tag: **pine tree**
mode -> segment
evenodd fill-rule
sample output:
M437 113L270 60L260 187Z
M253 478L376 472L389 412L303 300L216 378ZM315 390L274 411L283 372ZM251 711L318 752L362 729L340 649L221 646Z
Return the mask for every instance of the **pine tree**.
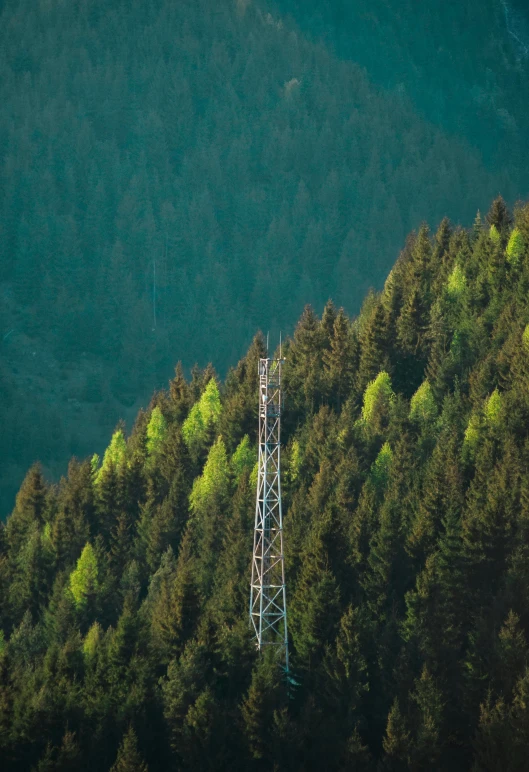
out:
M167 574L161 584L158 596L152 608L151 617L151 629L158 656L162 662L168 662L180 653L192 632L198 616L199 602L195 574L196 568L191 549L191 534L188 529L183 538L174 574Z
M138 750L138 746L137 737L131 725L124 735L121 743L115 763L111 767L110 772L148 772L148 767Z
M185 719L190 707L194 704L205 686L205 680L208 674L207 655L204 645L193 639L187 645L181 657L177 660L172 660L169 665L166 678L162 681L163 712L166 725L173 751L178 754L181 745Z
M413 750L412 755L412 768L417 770L434 767L439 764L444 745L443 734L443 706L442 696L435 680L425 666L422 671L420 678L416 680L414 692L411 696L417 707L417 716Z
M423 352L424 340L428 321L423 297L419 288L413 287L404 304L396 326L399 343L405 353L419 358Z
M116 524L112 530L110 538L110 551L109 560L113 574L117 577L121 577L125 566L131 558L132 552L132 525L128 511L124 510L119 514Z
M321 328L326 340L326 349L333 336L333 332L334 326L338 313L332 300L329 300L325 305L321 320Z
M446 432L441 436L434 449L426 469L422 495L417 507L415 517L408 532L407 551L421 564L428 554L432 554L444 517L451 519L453 514L459 518L463 507L463 481L459 453L459 441L455 432Z
M68 477L63 483L59 491L58 502L58 510L51 524L50 535L55 555L56 565L62 567L66 564L71 564L79 555L82 548L90 536L90 531L94 526L95 515L93 489L91 482L90 466L88 462L81 464L74 460L69 464Z
M174 418L180 424L187 414L189 408L190 398L189 388L183 373L182 363L179 361L176 366L174 378L170 382L170 393Z
M461 587L465 585L466 575L459 513L453 510L443 518L443 532L439 538L436 551L428 556L424 566L417 576L415 589L409 591L406 595L407 615L403 628L404 635L408 640L413 638L418 649L429 665L434 666L447 677L459 678L457 659L461 651L468 628L470 605L467 597L461 593Z
M342 309L340 309L334 320L332 332L330 339L330 348L324 352L323 359L329 384L329 393L336 396L336 406L339 410L343 401L350 391L355 365L354 339L351 334L348 321Z
M146 445L149 461L149 465L154 466L158 457L162 453L167 436L167 422L159 406L156 406L153 410L146 430L147 440Z
M509 228L512 223L512 217L501 195L494 200L486 217L488 224L495 227L501 235L503 233Z
M301 665L310 672L319 664L323 653L323 641L328 640L336 628L339 614L339 589L335 578L328 564L328 560L321 536L315 531L310 534L299 578L289 611L290 623L295 648Z
M385 755L383 763L383 768L392 772L403 772L409 768L408 766L411 754L411 746L410 733L401 712L398 700L396 697L388 715L386 730L383 742L383 747Z
M389 334L388 315L382 303L377 301L360 335L360 358L357 377L357 388L362 391L370 380L376 377L378 373L384 370L391 372L389 362Z
M282 705L284 698L284 693L279 682L279 671L273 659L263 657L253 669L251 682L246 696L240 707L249 754L252 759L266 763L270 763L274 760L270 753L273 747L272 736L274 725L274 714Z
M99 572L96 554L91 544L87 543L83 549L76 566L75 570L71 573L69 585L76 607L82 609L88 604L92 602L97 594L99 585L98 576Z
M46 503L46 496L47 490L40 466L36 464L31 467L26 476L17 495L15 507L6 524L6 541L13 557L20 549L29 531L33 525L40 526L43 522Z
M298 415L301 411L312 413L318 407L318 403L324 395L324 387L322 361L323 352L325 348L325 334L318 319L310 306L306 306L295 330L293 340L288 349L287 359L284 369L284 389Z
M494 465L493 444L486 440L476 461L476 473L467 497L468 504L463 518L463 536L467 558L472 566L472 582L469 588L474 590L480 598L487 588L489 592L497 586L498 579L504 571L514 543L515 516L520 477L519 456L517 449L510 440L506 443L501 464Z
M323 662L324 677L321 689L333 722L342 724L345 735L354 734L362 696L369 689L366 657L362 654L362 646L366 644L362 639L362 635L366 638L365 624L358 609L355 609L350 605L342 616L334 647L327 649Z
M446 275L447 266L450 259L449 249L452 230L450 222L448 218L444 217L439 226L435 236L433 250L431 260L432 271L435 273L435 277L438 281L442 281L444 275Z

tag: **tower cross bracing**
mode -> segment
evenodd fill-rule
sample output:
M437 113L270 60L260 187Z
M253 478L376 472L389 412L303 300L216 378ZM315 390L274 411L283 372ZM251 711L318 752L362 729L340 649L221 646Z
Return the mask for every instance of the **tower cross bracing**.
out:
M250 604L250 619L256 638L256 645L261 652L265 647L275 647L279 658L288 673L288 640L281 493L280 434L282 400L281 395L281 371L282 359L262 358L259 362L259 441L258 474Z

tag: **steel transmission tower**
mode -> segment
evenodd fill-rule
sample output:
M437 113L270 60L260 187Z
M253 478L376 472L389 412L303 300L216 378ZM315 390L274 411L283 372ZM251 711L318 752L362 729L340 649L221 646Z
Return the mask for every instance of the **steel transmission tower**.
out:
M256 645L261 652L266 647L274 647L288 674L289 667L285 576L284 565L280 467L280 427L282 400L281 395L281 373L282 359L262 358L259 362L259 444L257 492L250 603L250 618L256 638Z

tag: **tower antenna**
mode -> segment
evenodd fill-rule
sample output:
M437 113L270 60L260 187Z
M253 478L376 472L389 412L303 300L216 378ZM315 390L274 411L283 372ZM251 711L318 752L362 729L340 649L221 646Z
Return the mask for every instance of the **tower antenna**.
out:
M259 360L259 440L258 473L250 601L250 625L255 635L257 648L262 652L267 647L273 648L288 675L289 665L285 572L284 565L280 458L280 425L282 404L281 385L281 373L282 359L269 359L268 354L268 339L267 335L267 357Z

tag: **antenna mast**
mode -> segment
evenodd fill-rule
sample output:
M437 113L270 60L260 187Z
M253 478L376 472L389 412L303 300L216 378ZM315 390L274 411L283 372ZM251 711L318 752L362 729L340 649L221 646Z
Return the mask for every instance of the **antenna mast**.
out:
M259 443L258 474L250 604L250 624L255 634L257 648L262 652L266 646L274 648L287 674L289 668L286 596L283 544L283 534L280 471L280 423L282 403L281 392L281 373L282 359L271 359L267 357L259 360Z

